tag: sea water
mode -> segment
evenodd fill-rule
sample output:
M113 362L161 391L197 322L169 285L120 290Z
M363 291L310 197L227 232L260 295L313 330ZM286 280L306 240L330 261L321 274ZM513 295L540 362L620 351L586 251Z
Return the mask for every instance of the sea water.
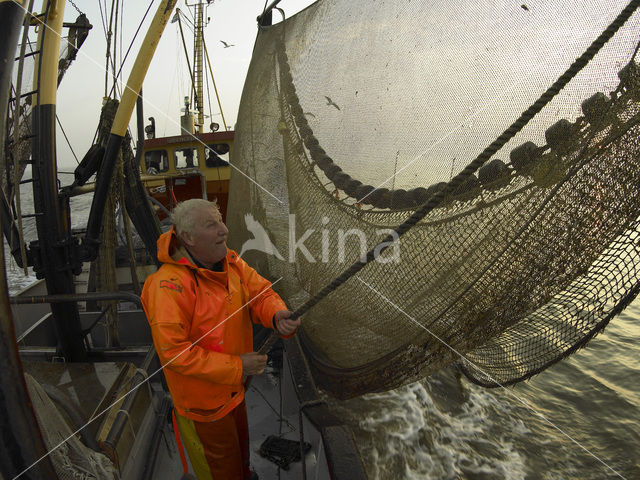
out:
M352 429L370 479L458 479L481 480L498 479L519 480L600 479L611 478L640 479L640 298L617 317L583 349L528 381L509 388L487 389L471 384L451 366L417 383L388 392L369 395L343 402L330 400L332 408ZM32 270L27 277L10 258L5 244L9 294L15 294L35 280ZM72 198L73 227L81 227L87 222L92 196ZM28 190L23 188L23 213L30 213L33 208ZM23 229L28 240L35 236L35 223L27 218Z
M636 300L585 348L526 382L508 388L486 389L472 384L450 367L420 382L389 392L369 395L344 402L334 402L335 408L352 428L371 479L569 479L640 478L640 346L640 301Z

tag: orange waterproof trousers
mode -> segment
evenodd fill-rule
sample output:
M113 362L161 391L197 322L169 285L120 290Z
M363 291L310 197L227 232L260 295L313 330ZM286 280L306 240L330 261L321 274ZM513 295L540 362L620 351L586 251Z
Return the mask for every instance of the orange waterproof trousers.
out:
M189 419L176 413L175 415L183 445L187 451L189 459L198 480L244 480L250 478L249 437L245 400L228 414L220 419L208 422L200 422Z

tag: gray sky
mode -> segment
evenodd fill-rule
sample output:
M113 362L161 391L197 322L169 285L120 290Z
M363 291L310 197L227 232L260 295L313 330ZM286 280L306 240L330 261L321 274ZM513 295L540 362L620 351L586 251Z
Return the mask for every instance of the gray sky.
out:
M230 129L235 124L239 102L257 31L256 17L262 12L265 5L265 0L216 0L206 10L210 21L205 30L205 39L226 121ZM98 123L101 104L104 92L106 40L98 1L75 1L91 22L93 28L77 59L65 76L58 93L58 115L76 155L81 159L90 146ZM157 136L177 135L179 131L179 119L184 97L189 94L189 76L177 23L168 23L151 65L143 88L145 100L145 117L155 116ZM125 2L125 14L122 20L122 45L125 52L148 5L148 1ZM58 131L58 161L61 168L71 168L77 164L63 137ZM127 59L122 82L126 81L130 67L133 63L137 49L158 3L156 0ZM280 4L288 17L311 5L312 0L283 0ZM212 121L222 124L214 93L211 87L211 103L214 114L211 120L205 119L206 124ZM68 1L64 21L73 21L78 13ZM177 7L191 19L190 11L183 0L179 0ZM186 40L191 54L191 31L184 24ZM235 45L226 49L220 40ZM206 90L204 102L208 111L208 100ZM280 16L276 13L273 21L279 20ZM120 38L116 48L120 49Z

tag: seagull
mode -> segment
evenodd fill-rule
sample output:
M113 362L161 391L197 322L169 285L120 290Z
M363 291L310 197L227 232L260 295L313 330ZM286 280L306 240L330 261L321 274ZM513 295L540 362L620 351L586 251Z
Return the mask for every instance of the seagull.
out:
M333 106L338 110L340 110L340 107L334 102L333 102L331 98L327 96L325 96L325 97L327 101L327 105L329 105Z
M229 44L226 42L222 40L219 41L224 45L224 48L227 48L235 46L234 44Z

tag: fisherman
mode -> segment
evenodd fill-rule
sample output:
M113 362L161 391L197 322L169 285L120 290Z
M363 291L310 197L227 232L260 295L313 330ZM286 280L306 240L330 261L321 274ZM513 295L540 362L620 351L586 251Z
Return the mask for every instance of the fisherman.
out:
M249 466L249 441L244 389L246 377L263 373L268 356L253 352L252 321L277 330L284 339L294 335L301 321L289 319L291 315L282 299L271 289L271 284L226 246L228 232L215 202L193 198L177 205L172 214L173 228L158 239L158 258L163 264L158 271L147 278L142 295L142 301L151 329L153 340L173 399L175 420L197 479L253 479Z

